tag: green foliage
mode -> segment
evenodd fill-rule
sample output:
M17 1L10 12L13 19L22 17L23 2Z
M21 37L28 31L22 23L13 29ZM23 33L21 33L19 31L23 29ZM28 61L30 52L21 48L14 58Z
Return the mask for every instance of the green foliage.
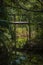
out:
M8 65L9 65L9 64L13 58L13 57L17 57L15 55L13 55L13 51L14 51L14 54L16 54L16 52L14 50L11 49L14 47L14 48L16 47L16 48L23 48L23 45L25 45L27 40L30 40L31 39L33 43L33 40L36 41L37 39L40 40L40 43L42 43L43 46L43 12L38 12L39 10L42 11L43 10L43 8L40 2L36 0L12 0L12 1L11 0L1 0L2 2L1 2L1 6L0 6L0 43L2 44L0 45L1 48L0 51L2 51L2 48L4 52L0 52L0 54L2 54L2 56L0 55L0 57L2 58L5 52L5 56L7 58L7 60L5 61L5 59L2 60L6 63L5 65L8 63ZM43 64L43 63L38 61L37 57L35 56L31 58L31 57L29 59L31 59L31 62L28 62L29 60L27 60L28 58L26 58L26 60L21 60L19 55L19 59L22 65L25 64L25 65L28 65L29 64L29 65L34 65L35 62L35 63L40 65L40 64ZM22 25L20 24L21 25L9 24L10 21L12 23L12 22L15 22L18 21L21 22L21 21L24 21L25 22L25 21L28 21L30 24L27 25ZM3 47L1 47L1 45L3 44ZM4 51L5 49L8 49L6 51ZM11 55L9 57L7 55ZM0 60L1 63L3 62ZM37 12L34 12L34 11L37 11ZM38 44L39 42L36 42ZM2 5L2 3L4 4ZM7 62L8 60L9 62ZM26 34L28 34L26 35ZM29 35L31 35L29 36ZM28 37L30 37L28 38ZM29 39L29 38L31 38ZM39 39L39 38L41 38ZM3 48L4 47L4 49ZM10 58L8 59L8 58ZM27 38L28 38L28 39ZM41 40L40 40L41 39ZM35 43L34 43L35 44ZM15 44L16 44L16 45ZM36 45L37 46L37 45ZM9 53L8 53L9 52ZM27 56L27 55L26 55ZM8 57L8 58L7 57ZM42 58L41 58L42 59ZM14 59L15 60L15 59ZM33 63L33 64L32 63ZM2 65L3 65L3 64Z

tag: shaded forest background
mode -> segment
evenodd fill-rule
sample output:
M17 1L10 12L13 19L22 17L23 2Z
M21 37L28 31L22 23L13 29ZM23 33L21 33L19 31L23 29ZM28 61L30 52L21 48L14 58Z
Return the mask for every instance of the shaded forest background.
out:
M28 56L29 55L29 52L32 53L38 53L42 54L43 50L43 1L41 0L0 0L0 65L6 65L4 64L9 65L11 65L11 62L14 61L14 65L15 64L18 64L16 63L18 62L15 63L15 61L14 60L18 58L19 57L20 57L21 54L22 56L22 53L19 52L25 52L23 54L26 53L24 54L28 54L28 55L25 56ZM37 60L36 62L37 58L33 56L32 60L33 59L32 61L35 61L37 64ZM27 65L28 65L28 62L25 64L24 61L20 63L24 63L20 65L24 65L24 64ZM23 22L25 23L27 24L23 24ZM17 57L18 54L19 56ZM31 60L31 55L30 58ZM22 21L22 25L21 23ZM31 63L29 64L31 65Z

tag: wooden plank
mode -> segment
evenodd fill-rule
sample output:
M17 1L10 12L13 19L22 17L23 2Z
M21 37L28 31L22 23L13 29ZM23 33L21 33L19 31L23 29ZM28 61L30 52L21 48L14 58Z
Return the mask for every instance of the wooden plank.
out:
M19 21L17 22L13 22L9 24L28 24L30 23L23 21L25 22Z
M12 24L34 24L34 23L30 23L27 21L12 21L4 20L0 20L1 23L5 23ZM43 23L41 22L36 22L36 24L42 25L41 24Z

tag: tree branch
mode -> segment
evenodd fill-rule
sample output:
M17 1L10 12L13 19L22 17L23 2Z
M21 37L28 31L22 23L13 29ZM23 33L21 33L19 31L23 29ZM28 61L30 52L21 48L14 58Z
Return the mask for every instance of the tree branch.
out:
M38 1L43 7L43 3L39 0Z

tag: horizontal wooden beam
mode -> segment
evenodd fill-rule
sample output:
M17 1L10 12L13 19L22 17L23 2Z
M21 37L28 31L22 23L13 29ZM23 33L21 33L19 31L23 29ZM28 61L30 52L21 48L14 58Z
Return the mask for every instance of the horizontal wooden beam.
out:
M4 20L0 20L0 23L4 23L13 24L36 24L32 22L26 21L14 21ZM37 22L35 23L40 25L43 23L41 22Z
M23 21L25 22L19 21L21 22L13 22L9 24L28 24L30 23Z

